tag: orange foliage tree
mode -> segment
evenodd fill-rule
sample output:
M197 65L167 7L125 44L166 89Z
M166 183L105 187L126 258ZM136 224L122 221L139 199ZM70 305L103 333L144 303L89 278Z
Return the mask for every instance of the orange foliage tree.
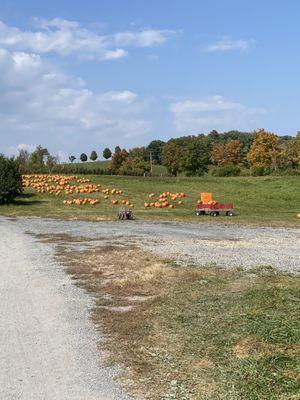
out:
M226 143L218 143L214 145L212 150L211 157L212 162L218 166L233 165L241 165L243 157L242 156L242 146L239 140L231 140Z
M280 165L282 160L283 152L282 146L278 136L271 132L266 132L263 128L255 133L253 142L247 155L247 159L249 163L251 173L255 175L261 175L272 172L277 170Z

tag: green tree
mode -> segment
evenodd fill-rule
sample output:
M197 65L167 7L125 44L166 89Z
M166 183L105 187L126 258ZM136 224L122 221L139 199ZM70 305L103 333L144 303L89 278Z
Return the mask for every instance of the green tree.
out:
M145 147L137 147L130 149L128 154L130 158L140 158L144 160L145 161L149 161L149 153Z
M48 167L49 173L51 173L52 169L59 164L59 160L58 157L53 155L49 154L47 157L45 165Z
M158 140L153 140L147 147L147 151L149 156L151 152L152 159L155 164L162 164L162 155L163 149L166 143L164 141Z
M97 152L93 150L91 153L90 158L92 161L96 161L98 157Z
M150 163L139 157L134 157L136 158L128 158L124 160L120 168L119 169L119 173L122 175L139 175L137 176L143 175L146 173L150 172Z
M19 150L19 153L16 159L17 163L19 164L21 168L23 168L29 163L30 159L30 154L26 149L23 149Z
M169 173L175 176L180 172L182 171L184 158L184 152L182 146L179 145L175 140L171 140L164 146L162 156L162 162L163 164L167 169Z
M221 134L219 134L217 130L212 130L207 136L210 146L213 147L217 142L218 144L221 140Z
M0 204L8 204L14 201L17 196L22 193L22 178L19 166L16 160L12 158L7 158L0 154Z
M49 157L49 153L48 149L40 145L37 146L37 147L30 155L29 165L31 169L36 170L40 170L45 166L48 155Z
M86 162L88 158L86 154L84 153L83 152L80 156L80 160L83 162Z
M105 160L106 158L106 160L110 158L111 158L112 154L111 150L109 148L105 148L103 151L103 156Z
M200 176L207 172L210 159L209 143L207 139L203 137L199 137L187 146L187 150L186 155L183 166L184 171L187 176Z

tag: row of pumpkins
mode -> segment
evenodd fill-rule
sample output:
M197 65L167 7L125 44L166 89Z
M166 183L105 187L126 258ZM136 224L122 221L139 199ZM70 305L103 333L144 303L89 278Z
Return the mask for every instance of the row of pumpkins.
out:
M149 202L145 202L144 205L145 208L151 208L149 207L160 208L173 208L176 206L174 205L182 206L184 201L180 200L179 201L176 200L184 198L186 196L184 192L176 193L164 192L159 195L157 200L155 201ZM152 193L148 195L149 198L153 200L157 196L153 193ZM171 203L171 201L176 201L178 202L174 203Z

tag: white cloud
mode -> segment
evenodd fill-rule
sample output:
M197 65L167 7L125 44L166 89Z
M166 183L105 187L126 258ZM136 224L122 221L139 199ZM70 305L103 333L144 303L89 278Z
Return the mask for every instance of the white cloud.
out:
M111 60L115 59L122 58L128 55L128 53L126 50L120 48L113 50L109 50L105 52L102 58L102 59L107 60Z
M6 149L15 148L20 143L26 143L30 146L39 143L54 149L55 153L59 150L67 152L80 148L87 151L85 147L109 144L114 145L119 143L125 145L124 140L129 137L133 142L142 135L149 133L151 124L143 118L144 102L137 94L129 90L117 91L110 91L103 93L96 93L86 88L83 81L65 74L56 67L45 61L38 55L25 52L16 52L0 48L0 133L1 143Z
M154 47L159 46L166 42L170 38L177 34L177 31L171 30L155 30L150 29L137 32L121 32L114 35L113 37L116 43L117 44L123 46L150 47Z
M223 130L236 129L251 129L256 122L258 117L265 111L260 108L250 108L227 99L221 96L212 96L208 97L195 99L188 99L176 102L171 105L171 112L173 113L174 123L176 130L187 133L196 132L206 132L215 129L222 131Z
M120 32L107 35L101 35L94 31L81 27L78 22L56 18L52 20L35 19L36 30L25 31L15 27L11 27L0 21L0 47L16 51L20 51L31 52L37 54L53 53L62 56L67 56L71 54L77 54L80 58L109 60L121 58L127 56L129 52L122 47L154 47L163 45L166 41L175 36L179 32L170 30L164 30L146 29L135 32L133 31Z
M255 41L251 39L239 39L235 40L230 38L231 37L223 37L222 39L212 44L205 47L203 51L210 52L223 52L235 50L239 50L244 51L248 49Z

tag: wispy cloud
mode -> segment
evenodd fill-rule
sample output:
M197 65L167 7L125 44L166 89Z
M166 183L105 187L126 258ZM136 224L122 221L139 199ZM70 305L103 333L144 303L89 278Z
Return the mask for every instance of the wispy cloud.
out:
M230 129L249 129L255 125L260 115L265 112L262 108L254 107L248 107L239 103L232 101L221 96L210 96L210 97L187 99L172 103L171 108L170 108L173 115L175 128L178 131L186 133L197 132L205 132L214 129L221 130L219 131Z
M204 52L224 52L236 50L244 51L250 48L255 42L253 39L233 39L227 36L211 44L204 47Z
M95 31L82 27L78 22L57 18L50 20L36 18L34 21L35 29L26 31L18 28L9 26L0 21L0 46L16 51L23 51L32 52L38 54L54 53L63 56L74 54L78 55L84 59L92 59L109 60L121 58L128 55L128 48L132 47L149 48L160 46L177 35L181 31L170 30L144 29L137 31L131 31L119 32L107 35L103 34L99 34Z

